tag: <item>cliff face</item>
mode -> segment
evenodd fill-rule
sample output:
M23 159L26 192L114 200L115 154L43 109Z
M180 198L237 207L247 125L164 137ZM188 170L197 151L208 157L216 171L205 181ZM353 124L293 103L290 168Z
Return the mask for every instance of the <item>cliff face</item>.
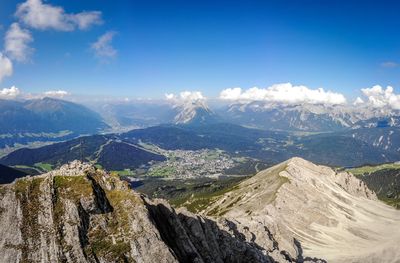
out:
M55 171L40 176L20 178L14 183L0 186L0 257L3 262L126 262L272 262L276 260L292 262L297 260L284 251L279 250L279 245L266 227L268 240L265 247L261 247L254 242L255 238L244 226L239 226L228 220L214 221L206 217L195 215L184 211L176 212L163 200L150 200L129 189L127 184L117 177L80 162L74 162Z
M175 258L168 248L161 239L158 231L150 219L149 213L139 195L129 190L126 184L117 178L100 171L96 171L93 167L76 162L64 167L59 170L36 177L20 179L13 184L1 186L0 200L0 257L6 262L134 262L133 259L141 259L135 261L150 262L155 258L159 258L161 262L174 262Z

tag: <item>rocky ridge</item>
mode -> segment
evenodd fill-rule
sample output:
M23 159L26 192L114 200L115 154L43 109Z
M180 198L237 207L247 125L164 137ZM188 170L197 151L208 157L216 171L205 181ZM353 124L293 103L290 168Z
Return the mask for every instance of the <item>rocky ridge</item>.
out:
M305 259L320 257L330 262L398 262L400 258L399 248L400 238L400 212L379 201L374 193L361 181L351 174L346 172L338 172L326 166L319 166L300 158L292 159L263 171L251 178L242 182L236 187L215 200L202 214L224 219L246 227L254 236L254 242L263 247L267 247L269 241L264 228L269 230L279 245L280 249L286 251L292 255L301 255Z
M115 175L97 169L90 165L75 161L47 174L17 179L14 183L0 186L0 258L5 262L193 262L369 262L398 262L400 256L398 248L400 241L400 212L378 201L374 192L370 191L363 182L347 172L338 172L328 167L319 166L300 158L293 158L285 162L265 170L235 186L224 194L215 197L206 209L199 214L190 213L184 208L174 209L164 200L152 200L130 189L127 182L122 181Z
M152 200L129 189L128 184L112 174L99 170L88 164L75 161L54 171L39 176L17 179L13 184L0 185L0 258L5 262L137 262L291 262L304 262L301 252L292 254L279 248L279 244L268 229L264 228L267 238L263 246L258 245L253 234L246 226L237 224L230 220L219 219L218 222L208 217L193 214L183 210L176 211L164 200ZM324 262L323 260L309 259L313 262ZM294 245L300 246L300 242L294 241Z

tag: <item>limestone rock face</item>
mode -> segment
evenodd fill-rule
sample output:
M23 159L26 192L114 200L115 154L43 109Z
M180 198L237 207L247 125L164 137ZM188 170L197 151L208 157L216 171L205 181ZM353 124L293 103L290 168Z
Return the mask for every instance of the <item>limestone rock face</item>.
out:
M281 250L269 230L265 227L266 237L264 248L254 242L248 229L229 220L215 221L207 217L193 214L183 210L175 211L165 200L152 200L131 190L126 182L122 181L116 176L97 169L89 165L75 161L56 170L39 176L22 178L11 184L0 186L0 254L1 262L39 262L43 263L64 262L94 262L98 263L119 262L166 262L217 262L262 262L294 262L298 258L293 258L286 252Z
M0 186L0 257L3 262L152 262L156 259L160 262L177 262L176 258L169 248L162 240L158 230L152 221L148 211L140 195L130 190L126 184L115 177L101 171L96 170L92 166L78 162L74 162L55 171L40 176L22 178L12 184Z
M238 225L245 226L253 235L254 242L262 247L269 247L268 233L263 229L268 228L278 244L280 249L285 251L294 258L312 259L316 257L325 259L329 262L396 262L400 260L400 211L388 206L377 200L375 193L368 189L363 182L347 172L337 172L328 167L319 166L300 158L293 158L285 162L261 172L249 179L244 181L231 191L220 197L202 213L234 222Z
M294 158L263 171L237 185L223 195L215 197L207 209L198 214L193 214L182 208L174 209L164 200L152 200L131 190L126 182L122 181L116 176L97 169L90 165L75 161L52 172L38 176L18 179L14 183L0 186L0 258L2 263L15 262L67 263L86 262L104 263L119 262L167 263L172 262L218 263L233 262L237 263L302 262L398 262L400 258L400 212L378 201L375 194L353 175L343 172L337 172L328 167L316 165L299 158Z

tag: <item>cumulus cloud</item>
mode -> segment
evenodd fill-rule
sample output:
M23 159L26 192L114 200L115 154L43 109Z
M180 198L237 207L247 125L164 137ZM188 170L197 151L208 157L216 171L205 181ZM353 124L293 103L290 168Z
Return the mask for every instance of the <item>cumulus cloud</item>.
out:
M316 89L310 89L305 86L294 86L290 83L284 83L282 84L276 84L266 88L258 88L256 87L245 90L238 88L231 88L221 91L219 98L223 100L238 101L248 102L251 101L261 101L278 103L289 104L305 103L316 104L342 104L346 103L346 98L341 94L330 91L326 91L322 88Z
M91 44L91 48L94 52L97 57L102 58L113 58L117 55L117 51L112 45L112 41L116 33L117 32L109 31L104 34L97 39L97 41Z
M13 72L13 66L11 61L8 57L4 56L0 51L0 82L6 77L11 76Z
M21 93L19 89L14 86L10 87L12 88L5 88L0 90L0 98L3 99L12 99L16 97Z
M200 91L182 91L184 92L180 92L178 95L174 94L165 94L165 96L167 100L179 103L179 102L183 103L190 102L195 102L204 101L206 100L206 96L205 98Z
M103 23L102 19L101 18L101 12L99 11L92 11L88 12L83 12L73 15L69 15L71 20L75 23L80 30L84 30L89 28L93 25L98 25Z
M53 91L48 91L44 92L44 95L48 97L51 97L62 98L66 96L70 95L67 91L61 90L51 90Z
M362 98L358 97L357 97L353 103L353 105L359 105L364 103L364 100Z
M386 89L382 88L380 85L376 85L371 88L369 88L361 89L363 95L367 97L368 101L365 103L369 103L372 106L376 108L391 107L389 108L396 109L400 109L400 95L394 93L394 91L393 87L389 86L388 85Z
M89 28L93 25L102 24L101 12L97 11L82 12L75 14L66 13L62 7L45 4L40 0L28 0L18 6L15 15L20 21L22 23L29 27L41 30L52 29L62 31L72 31L76 29L84 30Z
M5 36L5 51L8 56L12 59L16 60L20 62L24 62L28 61L31 54L32 54L33 50L28 44L33 41L33 37L29 31L20 27L18 23L13 23L10 27Z
M169 94L165 94L166 99L169 100L173 100L175 98L175 94L171 94L173 93Z

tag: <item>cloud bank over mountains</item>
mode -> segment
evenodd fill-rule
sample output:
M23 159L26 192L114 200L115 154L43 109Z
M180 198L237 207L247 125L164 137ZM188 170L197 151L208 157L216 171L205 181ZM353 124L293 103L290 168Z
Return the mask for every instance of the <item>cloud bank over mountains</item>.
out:
M63 98L69 95L70 95L70 93L66 91L62 90L54 90L50 91L47 91L43 93L45 96L50 97L59 98Z
M379 85L368 88L361 89L362 97L357 97L353 102L349 102L343 94L327 91L321 88L317 89L311 89L304 86L294 86L289 83L283 84L276 84L264 89L258 88L251 88L247 90L243 90L240 88L235 88L225 89L221 91L218 98L210 98L214 101L217 101L242 104L254 102L270 103L273 105L290 105L313 104L322 104L327 105L367 107L379 109L384 108L395 110L400 110L400 94L396 94L392 86L388 86L386 89ZM0 89L0 99L27 99L49 97L64 99L71 98L72 94L64 90L50 90L35 94L23 92L14 86L10 88ZM168 102L176 106L180 106L188 104L197 104L206 105L209 99L200 91L184 91L177 94L171 93L166 93L164 99ZM3 60L8 58L0 56L0 66ZM75 100L79 100L79 96L73 96ZM7 72L0 69L0 72ZM12 70L12 67L7 70ZM153 100L156 102L160 100Z
M395 94L394 91L393 87L389 86L385 89L379 85L376 85L371 88L366 88L361 90L363 94L367 99L366 103L368 103L372 106L376 108L380 108L387 107L398 110L400 110L400 94Z
M5 88L0 90L0 99L15 99L21 93L19 89L14 86L10 88Z
M302 103L317 104L345 104L346 102L344 95L330 91L326 91L322 88L316 89L310 89L305 86L295 86L290 83L285 83L281 84L275 84L267 88L258 88L256 87L245 90L238 88L229 88L221 91L219 98L223 100L243 102L259 101L289 104L298 104Z
M312 89L302 85L296 86L289 83L283 83L281 84L275 84L267 88L258 88L256 87L245 90L238 88L230 88L222 90L218 97L219 100L234 103L241 103L262 102L267 103L288 105L311 104L340 105L345 105L362 106L374 108L387 108L395 110L400 110L400 94L395 94L393 87L389 86L385 89L381 85L376 85L370 88L361 89L362 97L357 97L351 104L343 94L325 90L321 88L316 89ZM165 94L166 100L177 104L201 102L206 102L207 98L199 91L184 91L177 94Z
M170 101L177 102L188 102L205 101L207 98L199 91L184 91L182 92L181 92L177 95L172 93L168 94L165 94L165 98Z
M192 107L199 107L208 108L207 102L207 98L199 91L184 91L177 94L172 94L174 93L166 94L165 93L165 98L167 102L171 103L174 107L181 107L188 109Z
M315 104L338 105L344 105L348 102L343 94L325 90L321 88L315 89L311 89L305 86L295 86L289 83L285 83L281 84L275 84L267 88L258 88L256 87L245 90L238 88L229 88L221 91L218 99L234 102L244 103L253 102L264 102L290 105L297 104ZM353 104L359 106L366 106L374 108L388 108L396 110L400 110L400 94L395 94L393 87L389 86L384 89L381 85L376 85L370 88L366 88L360 89L363 97L357 97Z
M47 97L62 99L66 97L72 95L68 92L63 90L54 90L46 91L42 93L38 93L34 94L30 93L26 93L22 91L18 88L14 86L11 86L13 87L0 89L0 99L10 100L19 99L23 100L32 99L37 99Z

